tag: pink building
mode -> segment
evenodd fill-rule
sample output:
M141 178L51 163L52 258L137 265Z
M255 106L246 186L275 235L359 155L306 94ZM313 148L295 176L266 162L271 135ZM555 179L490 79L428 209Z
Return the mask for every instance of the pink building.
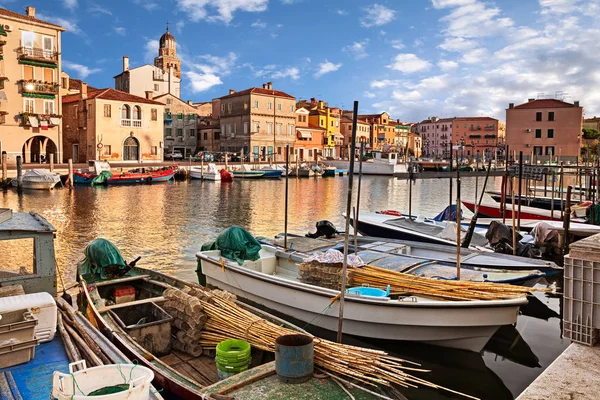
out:
M430 117L417 125L417 132L421 135L422 156L430 158L437 158L441 159L449 157L449 147L452 141L452 132L453 118L448 118Z
M557 161L576 161L580 153L583 118L583 109L576 100L573 104L555 99L529 99L526 103L515 106L512 102L506 112L506 142L510 154L514 154L518 157L520 151L523 151L524 159L543 162L552 158Z

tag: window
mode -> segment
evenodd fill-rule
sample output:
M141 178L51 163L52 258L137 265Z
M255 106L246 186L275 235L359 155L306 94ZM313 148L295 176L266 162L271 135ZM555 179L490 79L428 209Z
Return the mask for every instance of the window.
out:
M128 105L123 105L121 108L121 119L130 119L130 109Z
M214 140L220 140L220 132L218 131L214 133Z
M166 137L172 137L172 128L166 128L165 132Z
M179 120L183 120L183 113L178 113L177 119Z
M160 87L159 88L159 84L154 84L154 91L159 91Z
M111 145L104 145L103 148L103 155L108 156L110 156L112 154L111 151Z
M188 120L191 121L191 120L195 120L195 114L189 114L188 116Z
M536 112L536 121L542 121L542 112Z
M308 157L311 157L312 159L313 154L313 150L311 149L309 149L308 152Z
M158 110L156 108L152 108L151 111L151 120L153 121L155 121L159 120L157 118Z
M243 125L243 132L244 134L248 134L248 129L249 125L248 122L244 122Z
M339 127L339 121L336 120L335 122L335 126L338 127Z
M288 134L291 136L295 135L294 134L294 126L293 124L289 124L288 127Z
M548 112L548 121L554 121L554 112Z
M259 131L259 122L255 121L253 123L253 132L258 133Z
M553 138L554 136L554 129L548 129L547 133L548 137L547 135L548 138Z
M270 101L268 104L268 109L271 110L272 108L272 104Z
M66 89L68 89L68 78L64 77L61 79L62 83L62 87Z
M54 42L54 38L52 37L47 36L43 36L42 40L42 44L43 52L45 58L53 58Z
M233 104L229 103L227 105L228 112L231 112L232 110L232 105Z
M279 135L282 133L282 125L280 124L276 124L276 134Z
M277 104L277 110L280 111L282 110L282 105L281 104Z
M324 126L324 120L322 119L320 119L320 125L323 126Z
M267 134L271 134L273 133L272 129L273 129L272 123L267 123Z
M171 98L167 98L166 103L166 104L170 105L172 104L172 100Z
M554 152L554 146L546 146L545 153L547 155L552 155L556 154Z
M134 106L133 109L133 120L141 120L141 110L140 106Z
M334 121L332 120L330 124L332 128L334 125Z
M294 112L294 105L290 105L290 112Z
M51 83L54 82L53 75L53 69L45 68L43 70L44 81L47 82Z
M158 146L151 146L151 155L158 155Z
M44 100L44 114L54 114L54 100Z
M177 136L180 137L184 136L183 135L183 129L179 128L178 128L176 132L177 132Z
M203 134L203 140L206 141L208 140L208 134L209 133L205 132Z
M33 80L34 78L34 73L33 66L29 66L25 65L23 67L23 79L26 80Z
M105 104L104 107L104 117L110 118L111 116L111 105L109 104Z
M259 103L258 101L254 101L253 106L253 108L257 108L259 107Z
M247 110L248 108L248 102L246 101L244 101L244 110Z
M26 98L25 100L24 98L24 112L27 113L35 113L35 103L34 99L30 99Z
M542 130L540 129L536 129L535 132L535 138L541 138L542 136Z
M189 129L188 132L189 137L195 137L196 135L196 130L194 129Z
M221 104L221 112L224 112L225 110L225 104Z
M34 45L34 42L35 36L34 32L23 31L22 34L22 46L26 48L32 49Z

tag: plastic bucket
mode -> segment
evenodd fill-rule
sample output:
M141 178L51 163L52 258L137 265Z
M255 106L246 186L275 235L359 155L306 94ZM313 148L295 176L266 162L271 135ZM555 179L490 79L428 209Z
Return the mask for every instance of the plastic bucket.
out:
M251 348L250 344L246 341L242 340L231 339L220 342L216 347L216 355L220 360L235 362L240 361L244 361L250 358L251 352Z
M151 383L154 378L154 373L148 368L133 364L114 364L87 368L84 360L69 364L70 375L55 371L53 377L52 396L59 400L149 400ZM100 389L125 384L128 388L122 391L110 394L89 396L89 394ZM80 365L84 368L74 373L75 365Z
M301 383L309 380L313 374L314 364L314 357L313 338L309 336L301 334L294 334L277 337L275 344L275 352L276 372L282 381L289 383Z

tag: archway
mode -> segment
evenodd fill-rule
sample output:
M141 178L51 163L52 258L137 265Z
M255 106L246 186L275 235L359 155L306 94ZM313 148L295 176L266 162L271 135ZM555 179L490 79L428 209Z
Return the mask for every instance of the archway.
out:
M124 140L123 149L123 161L135 161L139 160L139 141L135 138L131 136Z
M43 136L35 136L28 139L24 144L22 149L23 163L49 163L50 159L49 155L53 153L54 163L58 163L58 149L55 143L50 138Z

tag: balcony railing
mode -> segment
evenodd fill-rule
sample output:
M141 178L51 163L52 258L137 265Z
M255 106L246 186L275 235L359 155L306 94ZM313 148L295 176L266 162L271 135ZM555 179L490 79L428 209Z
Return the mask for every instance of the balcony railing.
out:
M121 126L124 127L132 127L141 128L142 126L142 120L128 119L121 118Z
M18 47L17 50L17 54L19 59L26 59L42 61L47 62L58 63L58 52L52 50L48 50L40 48L28 47Z
M58 83L37 81L35 80L22 80L18 82L22 85L21 86L22 93L47 94L58 94L60 85Z
M59 123L59 121L62 117L62 115L56 114L42 114L26 112L22 112L19 116L20 116L22 125L30 126L31 124L28 117L36 117L40 121L46 121L48 124L48 126L57 126Z

